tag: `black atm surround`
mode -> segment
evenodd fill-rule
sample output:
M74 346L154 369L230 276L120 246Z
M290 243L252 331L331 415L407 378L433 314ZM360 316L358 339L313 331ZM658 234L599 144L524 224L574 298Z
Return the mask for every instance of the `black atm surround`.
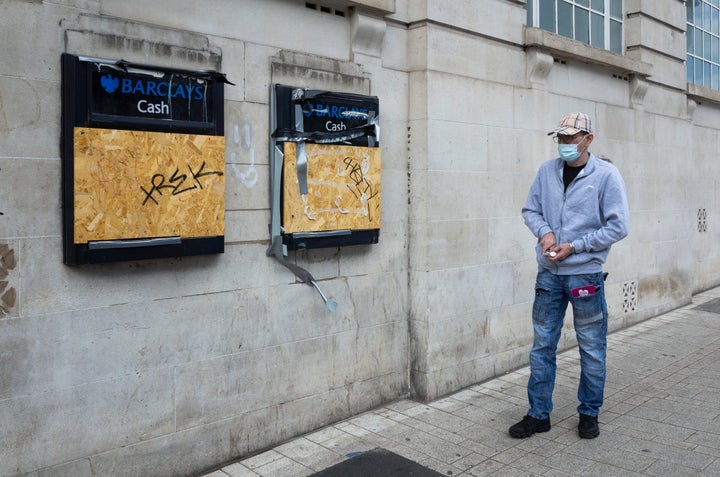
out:
M375 96L310 89L274 83L271 87L271 139L272 147L282 147L284 141L298 142L302 139L309 143L345 144L368 147L380 147L379 134L379 99ZM328 248L379 243L380 229L366 229L364 230L337 230L322 232L281 233L282 243L288 250ZM345 127L342 131L332 132L323 131L326 117L332 117L333 121L343 123ZM298 121L296 105L303 112L302 131L297 130ZM315 117L310 113L319 107L328 111L326 116ZM273 205L282 211L282 197L280 196ZM286 186L280 173L279 181L281 190ZM341 116L345 110L351 112L345 119Z
M62 97L61 115L62 119L61 135L63 232L63 262L68 265L74 265L222 253L224 252L224 236L196 237L155 237L139 239L99 241L85 244L75 244L73 235L74 221L74 157L73 131L75 127L84 127L213 135L224 136L224 83L232 84L221 73L214 71L196 71L75 55L64 53L61 57ZM128 116L121 111L103 112L102 105L93 98L92 75L99 67L128 77L160 74L199 79L206 83L211 91L208 100L208 108L198 117L191 114L179 120Z

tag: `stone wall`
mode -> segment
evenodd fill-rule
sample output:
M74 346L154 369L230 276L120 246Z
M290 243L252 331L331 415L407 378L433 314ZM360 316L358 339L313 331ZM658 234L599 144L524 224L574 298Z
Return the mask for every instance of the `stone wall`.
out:
M592 152L615 162L627 182L632 218L630 236L612 249L607 292L613 331L689 302L693 293L720 284L720 252L715 245L720 167L714 157L720 140L719 94L685 84L683 1L625 0L626 55L621 57L525 26L523 0L388 0L303 2L295 0L124 1L100 0L9 0L0 4L0 317L0 476L191 475L398 398L432 399L525 364L532 337L530 318L535 272L533 240L519 213L539 163L555 154L547 133L565 112L581 110L594 116L597 131ZM192 69L218 69L236 85L225 87L226 203L225 254L66 267L62 259L60 54L69 53ZM270 217L269 86L275 82L375 95L381 100L382 222L379 244L290 252L289 260L309 270L339 306L332 314L315 291L266 254ZM570 319L560 342L564 349L575 343Z

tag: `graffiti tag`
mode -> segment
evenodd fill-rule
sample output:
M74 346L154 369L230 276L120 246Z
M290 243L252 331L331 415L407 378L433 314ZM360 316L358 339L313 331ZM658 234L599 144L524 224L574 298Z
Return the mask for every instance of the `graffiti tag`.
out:
M154 174L150 180L150 185L149 190L142 186L139 188L146 194L141 205L146 205L149 200L158 205L158 198L163 195L163 191L167 191L173 196L197 189L204 189L200 178L211 175L223 176L223 172L219 171L205 171L206 162L204 161L196 172L189 164L187 167L193 180L188 180L188 175L180 172L178 167L169 178L162 174Z

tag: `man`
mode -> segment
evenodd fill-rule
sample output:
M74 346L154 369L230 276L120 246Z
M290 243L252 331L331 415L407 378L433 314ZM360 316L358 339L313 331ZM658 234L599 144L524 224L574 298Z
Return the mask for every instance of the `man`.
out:
M556 128L547 135L555 135L559 156L542 164L530 189L522 214L526 225L538 239L536 250L538 270L532 315L534 340L530 355L531 373L528 384L529 411L523 420L509 428L510 435L516 438L526 438L537 432L547 432L551 429L550 417L556 370L556 351L568 303L572 304L575 330L581 359L581 372L578 392L579 434L581 438L596 438L599 434L598 417L603 398L605 380L606 342L608 315L604 292L604 277L602 268L612 245L627 235L629 214L624 182L616 167L590 153L589 147L594 138L591 120L586 113L573 113L564 117Z

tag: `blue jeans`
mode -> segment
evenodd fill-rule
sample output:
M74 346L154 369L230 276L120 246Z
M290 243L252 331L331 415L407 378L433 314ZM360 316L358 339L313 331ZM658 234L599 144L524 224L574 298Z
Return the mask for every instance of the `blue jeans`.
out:
M534 331L534 342L530 355L531 375L528 383L529 415L537 419L547 419L553 408L552 394L554 389L556 372L556 352L568 303L572 304L574 317L574 326L580 353L581 373L578 391L579 413L597 417L603 400L606 370L606 343L608 320L607 306L604 295L603 273L580 275L556 275L541 268L537 276L535 297L532 315Z

